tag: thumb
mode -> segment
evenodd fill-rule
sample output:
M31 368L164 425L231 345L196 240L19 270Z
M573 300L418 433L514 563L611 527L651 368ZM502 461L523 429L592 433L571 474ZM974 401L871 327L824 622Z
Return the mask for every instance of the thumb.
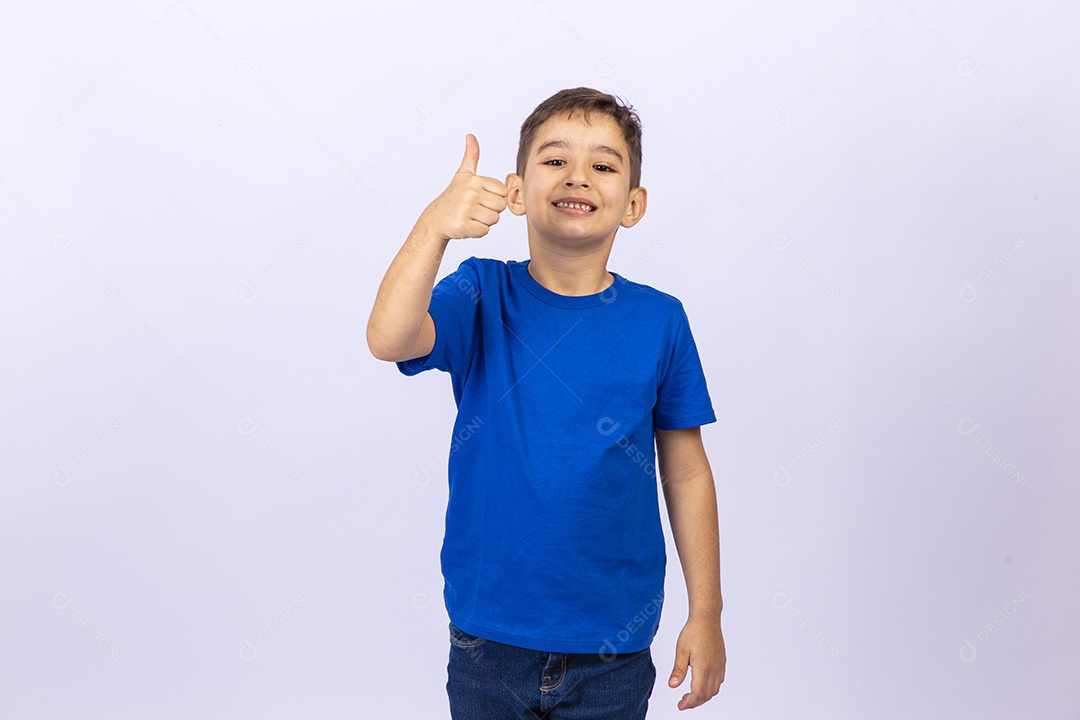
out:
M478 141L475 136L470 133L466 135L466 147L464 156L458 172L464 172L475 175L476 173L479 156L479 146Z
M673 688L680 686L685 678L688 664L686 658L679 656L676 660L674 667L668 682L669 686Z

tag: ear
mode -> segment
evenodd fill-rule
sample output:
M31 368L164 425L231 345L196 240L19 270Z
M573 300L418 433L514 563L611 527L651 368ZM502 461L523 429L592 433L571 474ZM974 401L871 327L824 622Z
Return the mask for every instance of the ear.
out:
M523 197L523 184L521 176L515 173L511 173L506 176L505 184L507 188L507 207L514 215L521 216L525 214L525 207Z
M640 186L631 190L628 206L620 225L623 227L629 228L636 224L645 215L647 200L647 192L645 188Z

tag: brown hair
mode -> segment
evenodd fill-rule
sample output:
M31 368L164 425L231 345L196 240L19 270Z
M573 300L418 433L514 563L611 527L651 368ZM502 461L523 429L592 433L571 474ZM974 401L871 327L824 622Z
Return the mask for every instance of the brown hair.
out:
M526 162L535 137L541 125L552 117L565 112L568 119L576 111L581 112L587 123L590 112L600 112L612 118L621 130L629 152L630 189L638 187L640 183L642 151L641 146L641 126L639 117L632 107L621 98L586 87L564 89L540 103L522 124L516 163L516 173L524 178Z

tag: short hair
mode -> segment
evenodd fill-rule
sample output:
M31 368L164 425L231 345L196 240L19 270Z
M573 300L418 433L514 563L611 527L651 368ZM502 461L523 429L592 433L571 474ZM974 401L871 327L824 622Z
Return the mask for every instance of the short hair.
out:
M600 112L612 118L621 131L629 152L630 189L640 186L642 152L640 118L632 107L621 98L587 87L564 89L540 103L528 117L521 127L516 166L516 173L523 177L530 150L541 125L552 117L565 112L568 119L576 112L581 112L587 123L590 112Z

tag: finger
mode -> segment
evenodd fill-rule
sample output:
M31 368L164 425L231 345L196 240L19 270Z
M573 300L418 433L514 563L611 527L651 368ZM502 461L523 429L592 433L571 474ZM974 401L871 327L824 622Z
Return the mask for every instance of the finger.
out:
M471 221L465 230L464 238L479 238L487 235L490 230L490 226L488 224L478 221Z
M478 207L473 210L470 219L473 221L481 223L487 226L491 226L497 223L500 218L500 214L493 210L482 207Z
M463 159L457 172L463 172L475 175L479 157L479 147L477 138L470 133L466 135L466 147Z
M684 695L678 705L680 709L688 709L701 706L719 693L719 684L714 673L708 673L696 668L691 668L690 692Z
M698 707L704 703L704 698L697 694L692 692L683 695L677 705L680 710L684 710Z
M496 212L502 212L507 206L507 201L505 197L486 192L481 194L477 201L480 206L487 208Z
M705 683L705 678L704 674L695 668L691 668L690 675L690 692L684 696L683 700L688 708L698 707L706 701L707 697L703 691L703 687Z
M703 704L704 700L693 693L687 693L683 697L679 702L677 706L680 710L692 709L698 707Z
M478 178L481 180L480 186L485 190L491 193L505 197L508 195L508 189L505 183L493 178L483 177Z
M687 657L677 653L676 660L671 674L668 681L669 687L675 688L681 685L686 675L687 669Z

